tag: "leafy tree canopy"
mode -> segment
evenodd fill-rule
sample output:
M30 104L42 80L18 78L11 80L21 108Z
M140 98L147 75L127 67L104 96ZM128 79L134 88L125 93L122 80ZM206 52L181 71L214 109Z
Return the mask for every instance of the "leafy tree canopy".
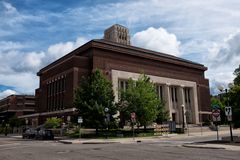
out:
M47 118L47 119L44 125L46 128L57 128L61 127L61 123L64 121L60 118L52 117L54 118Z
M214 97L212 97L211 100L211 106L217 105L222 109L224 109L224 106L220 100Z
M15 116L13 118L12 116L9 120L9 123L10 127L19 127L23 125L25 125L25 123L24 119L20 119Z
M105 119L106 117L105 108L109 108L108 112L111 116L112 115L116 114L116 108L114 103L114 96L112 88L112 84L103 74L98 68L97 70L87 77L83 77L82 81L81 81L79 86L75 93L75 97L74 104L78 110L83 119L83 124L85 127L89 127L97 129L102 128L106 126ZM110 121L114 121L112 117Z
M229 96L230 104L233 108L232 107L233 113L233 120L235 127L240 127L240 85L235 85L230 89Z
M121 102L127 102L127 106L125 107L120 108L120 111L124 114L124 118L125 116L127 121L128 119L129 121L131 112L135 112L136 114L136 119L140 126L146 126L150 124L158 118L161 118L161 116L165 116L163 109L164 108L156 93L155 85L151 82L149 77L144 74L142 75L141 75L137 81L135 81L131 79L128 81L128 86L126 90L127 91L121 91Z
M234 80L234 84L236 85L240 85L240 64L239 67L235 69L234 73L232 73L236 76Z

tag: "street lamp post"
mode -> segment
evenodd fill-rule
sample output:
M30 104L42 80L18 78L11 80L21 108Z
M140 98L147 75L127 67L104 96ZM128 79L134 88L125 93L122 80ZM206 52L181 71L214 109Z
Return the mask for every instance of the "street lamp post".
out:
M184 114L184 104L181 105L182 109L182 124L183 134L184 132L185 125Z
M232 125L231 120L229 120L230 132L231 142L233 142L233 136L232 129ZM226 87L225 92L225 93L227 97L227 105L229 108L229 101L228 90ZM223 92L224 88L223 86L219 86L218 88L220 92ZM230 89L232 86L232 85L230 82L228 86L229 86Z
M105 111L105 115L106 117L105 117L105 120L107 124L107 132L109 132L109 121L110 121L110 114L108 113L109 112L109 108L107 107L104 110ZM109 137L107 136L107 137ZM107 133L108 134L108 133Z
M233 137L232 128L232 124L230 120L229 122L230 130L231 142L233 142ZM227 104L229 108L229 101L228 90L226 88L225 90L227 98Z

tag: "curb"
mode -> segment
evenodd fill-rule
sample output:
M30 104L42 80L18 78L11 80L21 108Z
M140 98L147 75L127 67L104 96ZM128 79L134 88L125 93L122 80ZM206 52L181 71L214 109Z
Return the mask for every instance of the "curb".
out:
M80 144L110 144L119 143L121 142L83 142Z
M207 149L225 149L227 148L221 147L213 147L209 146L195 145L181 145L184 147L190 148L194 148Z
M121 142L116 142L112 141L106 142L102 141L104 142L95 142L97 141L93 142L88 141L90 142L85 141L87 142L81 141L74 141L76 142L72 141L65 141L59 140L61 141L57 141L64 144L110 144L119 143Z
M73 144L73 142L65 141L57 141L64 144Z

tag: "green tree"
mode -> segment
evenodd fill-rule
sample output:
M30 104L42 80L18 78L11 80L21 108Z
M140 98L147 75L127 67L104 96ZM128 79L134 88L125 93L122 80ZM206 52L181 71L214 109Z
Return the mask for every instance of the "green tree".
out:
M212 97L211 98L211 106L217 105L222 109L224 109L224 105L222 103L218 98Z
M139 125L140 126L144 126L146 129L146 126L150 124L158 118L160 119L160 117L165 116L163 109L164 108L156 93L155 85L151 82L149 77L144 74L142 75L141 75L137 81L135 81L131 79L128 81L128 86L126 90L127 91L121 91L121 98L120 105L122 102L126 102L128 104L124 106L126 107L121 107L120 110L123 115L125 118L125 120L130 120L130 116L131 112L135 112L136 114L136 119Z
M161 101L160 100L160 104L158 106L158 110L157 108L158 112L158 113L156 121L159 125L160 124L165 121L169 120L170 116L169 118L169 113L170 112L166 111L165 106L165 102Z
M9 125L12 129L12 133L13 132L13 128L15 127L19 128L21 126L25 125L25 120L24 119L20 119L15 116L14 116L10 118L9 121Z
M60 118L53 117L51 118L47 118L47 119L44 125L46 128L57 128L61 127L61 123L64 121Z
M230 90L228 96L229 94L230 105L232 106L233 116L233 122L235 127L240 127L240 85L234 85Z
M239 67L235 69L234 73L232 73L236 76L234 80L234 84L236 85L240 85L240 64Z
M93 128L97 129L96 130L106 127L105 119L106 117L105 108L108 108L108 114L113 115L117 113L116 107L114 103L114 96L112 88L112 84L103 74L98 68L94 73L87 77L83 77L82 81L81 81L79 86L75 93L75 97L74 104L77 109L78 107L79 114L82 116L83 120L83 126ZM111 122L114 123L114 118L110 118Z

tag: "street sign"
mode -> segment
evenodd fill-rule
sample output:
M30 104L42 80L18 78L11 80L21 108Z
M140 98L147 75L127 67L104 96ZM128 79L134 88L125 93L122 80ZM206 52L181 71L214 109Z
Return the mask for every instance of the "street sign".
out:
M71 121L71 117L69 116L67 116L67 121L70 122Z
M136 117L136 116L135 112L132 112L131 115L131 119L135 119Z
M228 116L232 116L232 107L228 106L229 107L225 107L225 115Z
M78 123L81 123L79 124L83 123L83 121L82 117L78 117Z
M131 121L134 122L136 121L136 116L135 112L132 112L131 115Z
M216 104L214 104L213 106L212 104L212 109L215 110L216 109L220 109L220 106Z
M212 110L212 115L215 117L219 117L220 115L220 110L219 109L216 109Z
M212 118L213 122L217 122L221 121L221 117L219 116L220 117L216 117L212 116Z
M214 122L221 121L220 113L220 109L213 109L212 112L212 118Z
M107 113L106 116L106 121L109 122L110 122L110 114Z
M227 116L228 121L232 121L232 116Z

